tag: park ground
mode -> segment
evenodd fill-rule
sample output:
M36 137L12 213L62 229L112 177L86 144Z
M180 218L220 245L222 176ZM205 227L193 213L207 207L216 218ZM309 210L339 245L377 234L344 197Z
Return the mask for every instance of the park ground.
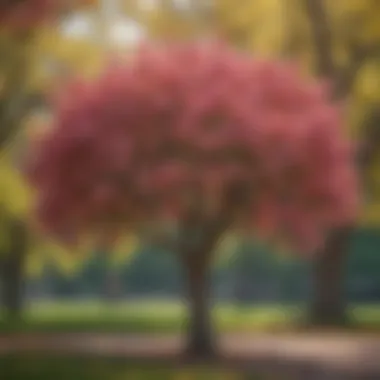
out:
M222 357L215 363L191 365L178 356L182 343L181 338L186 316L185 306L178 303L165 301L135 301L116 303L70 301L66 302L39 302L27 307L22 319L6 321L3 315L0 321L0 373L7 374L6 379L18 380L25 379L76 379L80 380L115 379L139 380L148 379L194 379L264 379L323 379L324 373L337 373L332 379L380 379L380 306L371 305L351 306L350 313L353 324L350 329L327 331L299 328L304 316L301 307L274 305L240 308L229 305L219 305L215 307L216 325L221 337L220 343Z

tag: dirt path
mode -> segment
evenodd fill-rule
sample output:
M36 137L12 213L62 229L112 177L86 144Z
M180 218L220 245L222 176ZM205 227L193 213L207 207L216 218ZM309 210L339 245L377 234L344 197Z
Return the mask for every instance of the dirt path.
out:
M228 367L236 367L243 370L255 370L261 368L269 368L277 371L290 373L295 370L299 376L302 371L302 379L380 379L380 337L337 335L339 334L297 335L286 334L274 335L254 334L256 335L232 335L224 336L220 342L221 354L218 360L218 364ZM143 361L145 363L161 363L184 364L179 359L179 353L183 344L180 337L175 336L96 334L10 334L0 336L0 355L24 352L40 352L58 355L87 355L118 358L125 360Z

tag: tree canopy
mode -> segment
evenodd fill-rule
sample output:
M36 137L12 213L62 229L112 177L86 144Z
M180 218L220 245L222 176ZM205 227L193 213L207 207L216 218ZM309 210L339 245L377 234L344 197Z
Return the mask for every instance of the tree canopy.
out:
M284 236L292 244L303 246L318 245L326 230L354 217L358 200L355 172L351 164L351 144L344 136L339 108L329 104L327 91L321 85L302 77L292 65L274 61L258 60L217 44L193 45L173 45L142 48L130 64L112 64L96 80L75 82L67 88L60 99L53 128L41 143L30 168L31 178L38 191L40 221L51 233L70 238L78 232L106 231L106 235L152 220L172 219L182 225L199 226L203 233L222 224L244 227L263 234Z

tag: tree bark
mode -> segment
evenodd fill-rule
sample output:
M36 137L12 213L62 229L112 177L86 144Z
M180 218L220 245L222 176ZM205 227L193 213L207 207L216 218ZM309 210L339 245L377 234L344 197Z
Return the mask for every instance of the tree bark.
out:
M23 299L23 281L24 277L23 269L27 245L27 229L23 222L17 221L13 221L10 227L10 248L3 259L2 288L2 300L3 306L9 318L15 318L20 317L22 309Z
M347 250L350 240L349 238L352 233L352 228L347 227L333 232L327 241L324 249L316 255L313 265L313 288L314 292L312 300L310 315L310 321L313 325L320 326L338 326L343 325L347 322L346 309L346 301L344 295L344 291L345 263L347 254Z
M181 256L181 259L186 280L187 290L187 296L189 311L189 319L187 333L188 334L185 353L191 357L201 358L208 357L215 355L214 334L213 335L210 301L210 270L209 253L203 254L190 254Z

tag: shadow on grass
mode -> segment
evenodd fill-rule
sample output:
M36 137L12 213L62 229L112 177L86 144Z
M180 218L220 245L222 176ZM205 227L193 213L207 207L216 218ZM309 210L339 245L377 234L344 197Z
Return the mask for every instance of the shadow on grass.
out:
M217 368L201 366L181 366L172 367L143 365L139 364L129 363L116 359L102 359L72 358L45 358L42 356L32 356L11 356L0 358L0 371L2 379L11 380L51 380L53 379L62 380L165 380L270 380L275 379L271 376L244 373L234 371L218 370ZM289 378L280 378L276 377L276 380L288 380Z
M186 321L156 320L145 320L137 317L133 318L129 318L123 321L119 320L105 319L100 318L96 320L90 319L60 320L32 320L24 317L18 320L10 320L4 319L0 321L0 333L38 332L45 333L90 332L107 332L111 333L115 332L126 333L175 333L181 331L181 327Z

